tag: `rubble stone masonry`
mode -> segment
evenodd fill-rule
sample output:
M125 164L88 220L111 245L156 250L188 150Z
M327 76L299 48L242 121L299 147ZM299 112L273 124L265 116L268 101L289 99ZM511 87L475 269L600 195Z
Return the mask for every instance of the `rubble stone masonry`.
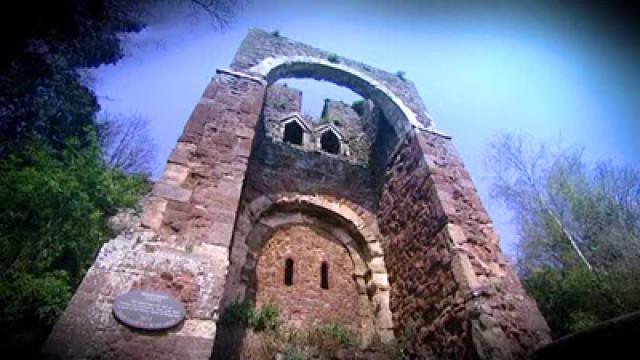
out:
M324 323L343 324L359 333L360 321L358 314L358 294L353 276L354 265L346 248L329 234L320 229L299 225L278 230L265 245L256 268L257 276L256 306L267 304L275 304L281 309L288 326L295 328L312 328ZM292 263L291 285L285 284L285 270L287 259ZM322 263L327 265L327 288L322 288Z
M448 139L425 132L418 132L400 143L392 157L378 213L378 217L392 289L391 305L395 324L403 324L395 332L411 335L410 353L419 358L428 357L460 359L524 359L531 350L549 341L549 330L536 305L525 293L513 270L501 253L490 219L481 203L469 176Z
M51 358L68 359L102 358L107 359L206 359L210 356L216 331L215 323L224 288L229 260L229 247L245 172L264 95L265 82L227 72L216 75L193 112L177 145L170 157L164 176L154 187L140 224L130 229L105 245L70 302L65 312L55 326L43 350L44 355ZM187 311L186 320L177 328L158 334L151 334L129 328L117 322L112 315L112 306L115 297L135 288L166 289L185 302Z
M234 59L231 70L218 70L193 112L169 160L162 178L155 184L139 221L105 244L45 344L42 354L51 359L210 359L217 331L216 323L226 304L245 299L262 304L277 302L288 325L307 329L319 324L340 322L358 331L364 347L376 339L389 343L396 338L407 340L409 354L415 359L525 359L532 351L549 341L549 329L532 299L524 291L513 268L500 252L498 236L450 139L437 132L413 84L407 79L297 42L259 30L250 30ZM187 319L177 327L163 332L147 332L130 328L116 321L112 314L113 299L133 289L168 291L185 304ZM305 77L333 82L350 88L366 99L358 115L347 105L329 100L326 110L330 124L308 124L300 112L301 94L297 90L271 85L280 78ZM282 123L299 121L309 134L301 146L282 141ZM320 152L315 131L335 131L339 136L341 153ZM292 285L283 283L287 259L294 260ZM321 262L328 265L328 289L321 288Z

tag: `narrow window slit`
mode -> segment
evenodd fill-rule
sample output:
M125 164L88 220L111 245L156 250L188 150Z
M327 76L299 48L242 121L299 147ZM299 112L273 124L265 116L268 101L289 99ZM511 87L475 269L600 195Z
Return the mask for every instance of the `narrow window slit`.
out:
M323 261L321 267L321 288L324 289L329 289L328 272L328 265L326 261Z
M285 268L284 281L285 285L290 286L293 284L293 272L294 262L292 259L288 258L285 262Z

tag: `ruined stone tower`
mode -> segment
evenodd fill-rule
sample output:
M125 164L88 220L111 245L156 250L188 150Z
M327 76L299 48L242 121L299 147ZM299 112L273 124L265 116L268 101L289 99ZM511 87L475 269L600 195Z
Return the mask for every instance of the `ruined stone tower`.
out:
M389 342L398 334L411 334L408 351L416 358L477 359L521 359L549 339L548 329L535 304L525 293L515 273L501 253L492 223L449 137L437 132L413 84L404 78L261 30L251 30L241 45L229 70L218 70L194 110L145 208L140 223L104 245L42 351L53 358L176 359L208 359L213 351L217 320L224 305L247 298L259 304L277 303L288 326L303 328L327 322L340 322L357 332L365 343L374 337ZM132 289L167 290L186 305L186 319L177 327L157 334L136 330L117 322L112 314L114 298ZM329 81L353 90L366 100L354 106L327 100L322 121L301 116L301 92L272 83L283 78L309 78Z

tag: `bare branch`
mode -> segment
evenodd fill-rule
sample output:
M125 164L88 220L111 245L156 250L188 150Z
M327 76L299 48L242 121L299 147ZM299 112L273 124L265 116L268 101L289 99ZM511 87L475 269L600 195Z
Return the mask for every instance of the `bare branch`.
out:
M102 130L100 136L103 157L110 166L128 173L139 173L150 174L152 170L152 166L155 155L155 145L150 134L149 123L147 119L140 115L127 116L104 113L99 121Z

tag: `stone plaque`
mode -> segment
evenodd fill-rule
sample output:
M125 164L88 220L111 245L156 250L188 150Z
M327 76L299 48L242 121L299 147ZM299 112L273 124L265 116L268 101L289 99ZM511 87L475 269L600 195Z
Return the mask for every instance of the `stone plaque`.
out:
M185 318L185 309L183 304L174 297L166 293L153 291L133 290L116 298L113 307L114 316L121 322L131 327L147 330L161 330L173 327L180 323Z

